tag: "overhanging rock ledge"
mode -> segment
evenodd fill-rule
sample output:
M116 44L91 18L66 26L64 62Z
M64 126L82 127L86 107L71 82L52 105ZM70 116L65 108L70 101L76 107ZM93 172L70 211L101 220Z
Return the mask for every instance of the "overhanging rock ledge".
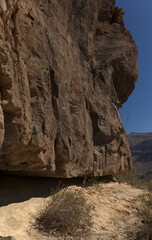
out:
M126 133L119 117L118 109L128 98L134 89L138 74L136 45L129 32L124 26L123 19L123 10L115 6L115 0L63 0L43 0L39 1L33 0L2 0L0 4L0 170L5 171L21 172L28 175L34 175L56 177L101 176L128 171L132 166L130 152Z

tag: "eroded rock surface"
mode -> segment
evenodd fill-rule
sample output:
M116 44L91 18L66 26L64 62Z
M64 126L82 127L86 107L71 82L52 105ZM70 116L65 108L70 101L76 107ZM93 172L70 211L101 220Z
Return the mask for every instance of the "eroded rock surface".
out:
M115 0L76 0L43 0L39 1L33 0L2 0L0 6L0 105L0 170L22 171L28 174L61 177L97 175L101 176L126 171L131 168L131 158L126 135L117 110L128 98L134 88L138 73L137 64L137 48L128 30L124 27L123 18L123 10L115 7Z

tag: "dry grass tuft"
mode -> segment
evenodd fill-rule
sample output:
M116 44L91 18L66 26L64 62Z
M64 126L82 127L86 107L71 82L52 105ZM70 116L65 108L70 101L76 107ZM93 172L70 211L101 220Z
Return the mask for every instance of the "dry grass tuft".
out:
M55 192L46 203L44 207L37 215L34 220L33 227L37 229L40 232L44 234L50 234L52 231L55 232L64 234L75 235L76 232L86 229L87 227L91 225L90 208L90 207L86 202L83 192L77 189L67 188L65 188Z

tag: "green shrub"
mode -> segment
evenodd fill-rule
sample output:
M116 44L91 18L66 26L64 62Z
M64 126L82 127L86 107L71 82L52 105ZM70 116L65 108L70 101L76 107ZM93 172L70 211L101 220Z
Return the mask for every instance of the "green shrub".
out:
M119 182L126 183L135 187L139 187L139 188L143 187L143 182L136 174L132 169L128 174L124 175L122 175L116 176L116 177L118 181Z
M143 217L144 219L144 223L145 222L152 224L152 196L150 195L148 196L146 196L142 197L142 206L143 204L141 211L140 209L140 213Z
M152 238L152 195L150 194L147 196L143 196L141 200L142 204L142 206L139 210L138 208L138 214L141 216L142 220L142 221L144 225L143 229L141 229L140 234L143 234L144 232L145 239L151 240Z
M145 187L148 191L152 193L152 180L148 180L150 181L145 181Z
M48 234L52 231L58 232L64 234L64 233L72 235L74 235L78 230L85 229L86 227L91 225L90 208L90 207L86 202L84 195L81 190L69 188L65 188L55 192L51 198L47 201L44 207L37 215L34 220L33 226L40 232L43 233Z

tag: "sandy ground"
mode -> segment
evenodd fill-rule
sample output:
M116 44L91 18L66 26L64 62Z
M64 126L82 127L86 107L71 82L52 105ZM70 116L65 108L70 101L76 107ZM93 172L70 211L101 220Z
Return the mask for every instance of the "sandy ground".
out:
M88 233L83 236L79 237L70 238L47 236L43 236L36 232L37 231L30 228L31 224L30 223L33 217L44 205L48 198L42 197L31 197L28 199L23 200L19 202L14 202L10 200L5 201L3 200L0 209L0 236L13 236L15 240L60 240L64 239L85 240L120 240L135 239L134 234L141 228L142 224L137 213L141 203L140 198L143 195L147 193L142 190L134 188L125 184L120 184L116 182L111 182L109 183L99 183L96 185L85 188L79 186L73 185L72 187L84 192L86 198L89 204L90 202L92 206L91 212L93 219L93 225ZM0 197L4 196L4 191L0 193ZM8 197L12 196L10 191ZM6 200L7 194L5 191L5 198ZM11 199L15 199L15 195L14 197ZM17 198L17 192L16 195Z

